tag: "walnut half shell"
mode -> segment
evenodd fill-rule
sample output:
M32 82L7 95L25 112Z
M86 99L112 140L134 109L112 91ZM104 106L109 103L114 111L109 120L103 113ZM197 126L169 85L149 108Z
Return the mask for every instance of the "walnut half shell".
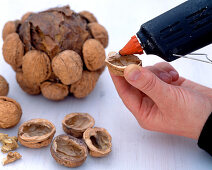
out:
M63 129L66 133L75 137L80 138L82 137L85 130L94 126L95 122L94 118L87 113L71 113L67 115L66 115L62 123Z
M30 148L39 148L47 146L51 143L53 137L56 131L55 127L52 123L45 119L33 119L24 123L19 127L18 136L18 141L23 145Z
M108 54L108 58L105 60L106 64L111 72L115 75L118 76L123 76L124 74L124 70L127 66L131 64L135 64L141 66L142 66L142 62L138 57L134 55L130 55L122 56L119 54L115 52L111 52Z
M90 151L90 155L94 157L103 157L107 155L111 152L112 145L111 141L112 139L110 135L107 131L106 129L102 128L94 127L96 128L89 128L84 132L83 137L84 140L88 147Z
M79 166L83 164L87 157L87 154L88 152L86 144L81 140L76 138L69 135L60 135L54 138L50 151L51 150L52 157L56 160L56 162L67 167L75 167Z

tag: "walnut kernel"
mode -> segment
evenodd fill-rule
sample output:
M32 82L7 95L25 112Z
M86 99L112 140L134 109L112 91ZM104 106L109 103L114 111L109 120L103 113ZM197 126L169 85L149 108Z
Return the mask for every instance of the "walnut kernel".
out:
M115 52L111 52L108 55L108 57L105 61L109 69L114 75L119 76L124 76L124 70L128 65L132 64L136 64L140 66L142 66L142 62L137 56L133 55L122 56L119 54Z
M5 78L4 77L0 75L0 96L7 96L7 95L9 91L9 85Z
M52 67L53 71L58 78L60 79L63 84L68 85L72 84L80 79L82 75L83 67L82 61L80 55L75 52L76 51L70 50L65 50L57 55L52 61Z
M70 135L78 138L82 138L83 134L85 130L94 126L95 122L94 118L87 113L71 113L67 115L66 115L62 122L63 129L66 133Z
M19 147L17 143L18 141L17 137L15 136L10 137L6 134L0 133L0 141L2 144L1 151L4 153L6 153L13 150L17 149Z
M49 121L45 119L32 119L30 120L25 122L19 127L18 136L18 141L23 145L26 147L33 148L39 148L47 146L51 143L53 137L56 131L55 126Z
M83 45L83 58L86 66L88 70L93 71L100 69L104 64L105 56L105 52L104 48L101 43L97 40L93 39L88 39Z
M107 155L111 152L112 145L111 141L112 139L110 135L107 131L106 129L102 128L94 127L96 128L89 128L84 132L83 137L83 138L89 149L89 154L94 157L103 157Z
M22 156L17 152L9 152L6 158L3 159L2 164L5 165L13 162L20 159Z
M18 102L8 97L0 96L0 128L9 128L14 126L18 124L20 120L22 115L22 111L21 107Z
M56 160L56 162L67 167L71 167L71 168L80 166L81 165L84 163L87 157L87 154L88 152L86 144L81 140L76 138L69 135L60 135L56 137L55 138L52 143L51 148L51 153L52 157Z

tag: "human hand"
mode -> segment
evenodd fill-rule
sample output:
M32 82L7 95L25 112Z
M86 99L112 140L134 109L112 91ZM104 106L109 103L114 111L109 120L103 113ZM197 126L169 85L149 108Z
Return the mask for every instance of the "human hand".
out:
M154 66L142 67L135 65L129 65L124 72L124 77L115 76L111 74L114 83L118 93L126 107L131 111L137 120L141 127L149 130L156 131L183 136L195 139L198 139L202 129L208 117L212 111L212 89L206 87L180 77L176 70L168 63L163 62L155 65Z

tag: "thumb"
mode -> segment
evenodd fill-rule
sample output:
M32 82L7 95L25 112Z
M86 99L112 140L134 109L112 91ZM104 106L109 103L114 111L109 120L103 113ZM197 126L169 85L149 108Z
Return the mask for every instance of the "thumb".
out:
M161 103L166 102L169 97L170 99L171 89L172 85L167 84L159 79L157 76L147 69L133 64L128 66L127 67L124 72L124 76L127 81L133 86L141 91L151 98L155 103Z

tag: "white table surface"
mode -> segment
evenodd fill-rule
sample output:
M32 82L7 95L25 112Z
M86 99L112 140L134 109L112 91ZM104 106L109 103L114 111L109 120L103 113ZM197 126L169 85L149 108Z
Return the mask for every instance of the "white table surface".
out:
M131 113L127 110L118 96L109 75L107 69L103 74L98 82L94 91L87 97L81 100L70 97L66 98L64 101L58 102L49 101L41 96L30 96L22 91L16 82L14 73L10 66L3 61L2 52L0 52L0 74L4 76L8 81L10 85L9 97L16 99L21 104L23 111L23 115L19 124L15 127L11 129L5 130L0 129L0 133L7 133L10 135L16 135L19 125L27 120L34 118L44 118L53 122L56 126L57 131L56 135L64 133L61 127L61 121L66 114L73 112L88 112L96 119L96 126L105 127L112 136L113 150L109 156L100 159L88 157L85 163L77 169L115 170L132 170L136 169L151 170L207 170L212 169L212 158L206 153L198 148L195 141L187 138L152 132L141 129ZM19 19L26 11L40 11L52 7L69 4L74 11L88 10L93 12L97 17L100 23L106 27L109 33L110 38L109 45L105 52L114 51L118 51L128 41L131 36L137 32L141 24L177 5L185 1L183 0L102 0L92 0L88 1L84 0L36 0L32 1L20 0L0 0L0 30L1 32L5 21ZM38 149L31 149L21 146L17 151L22 154L23 159L4 167L0 166L1 170L7 170L11 169L22 170L59 170L68 169L56 163L50 154L49 147ZM180 59L171 63L179 72L183 76L201 84L212 87L212 65L200 63L183 59ZM158 57L141 55L144 66L150 65L163 60ZM212 45L200 50L200 52L206 53L212 58ZM7 155L0 153L0 160ZM0 46L2 47L2 39L0 39Z

